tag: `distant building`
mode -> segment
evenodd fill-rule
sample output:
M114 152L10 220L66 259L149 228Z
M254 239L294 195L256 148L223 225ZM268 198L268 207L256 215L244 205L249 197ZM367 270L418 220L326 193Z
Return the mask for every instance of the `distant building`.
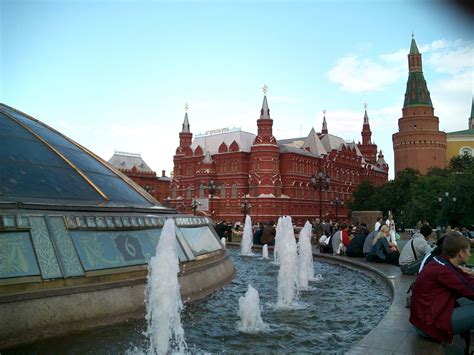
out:
M417 169L421 174L425 174L431 167L438 167L442 168L446 167L446 152L447 144L446 133L439 131L439 121L438 117L434 116L434 110L422 69L422 58L419 52L414 38L412 38L410 51L408 57L409 76L408 78L403 109L402 108L403 116L398 120L399 132L392 135L395 163L395 175L402 170L409 168Z
M388 167L381 152L376 160L377 146L370 141L371 132L366 110L362 132L363 144L347 143L341 138L329 133L324 115L322 131L319 133L312 129L307 136L277 141L272 132L273 121L270 117L270 111L265 94L257 125L257 135L237 129L225 129L210 131L193 139L187 111L179 137L179 146L174 157L174 171L170 189L169 205L183 212L193 213L193 207L200 213L210 215L216 219L224 219L228 221L242 221L244 214L248 212L254 221L275 221L279 216L290 215L296 223L301 224L305 221L319 216L321 207L321 216L339 220L347 220L347 202L352 199L352 193L362 181L368 180L377 185L386 184L388 177ZM330 188L326 188L324 178L320 195L318 173L330 177ZM314 188L310 178L316 176ZM210 188L210 181L214 182L214 192Z
M460 155L466 155L474 156L474 99L471 106L471 114L468 121L468 129L459 131L451 132L447 132L447 156L448 162L453 156Z
M142 158L140 154L115 151L114 155L110 158L108 162L131 179L161 203L164 203L169 193L169 187L171 179L165 175L165 170L162 170L162 175L159 177L156 176L156 172L151 169Z

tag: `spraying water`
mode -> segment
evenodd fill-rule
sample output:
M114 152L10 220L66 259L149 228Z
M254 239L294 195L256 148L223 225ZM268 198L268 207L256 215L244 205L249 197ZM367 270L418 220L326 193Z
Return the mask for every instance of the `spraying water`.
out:
M240 321L236 323L239 331L247 333L255 333L263 331L267 329L267 325L263 321L261 317L260 301L258 291L249 284L245 296L239 298L239 311Z
M224 248L226 247L226 239L227 238L223 237L221 238L221 242Z
M311 241L312 224L307 220L304 226L300 233L298 245L298 284L300 290L308 290L308 281L314 280L314 271L312 250Z
M269 245L265 244L262 249L262 259L269 259L268 252L268 246Z
M145 292L146 313L146 318L148 326L146 333L150 341L150 346L148 352L152 354L166 354L170 351L183 353L186 347L183 328L181 324L180 314L183 307L180 294L178 281L179 263L176 246L175 225L173 219L167 219L163 227L162 232L156 250L155 256L150 259L148 270L147 284Z
M298 297L297 262L297 248L291 217L285 216L280 218L281 224L281 236L278 249L280 264L278 276L278 298L276 306L279 308L291 308L293 305L293 301Z
M281 216L278 220L276 227L276 231L274 249L274 263L277 265L279 265L279 251L278 249L281 243L282 227L282 218Z
M254 255L252 251L253 242L252 225L251 218L248 214L245 219L244 230L241 245L241 250L240 255L245 256L252 256Z

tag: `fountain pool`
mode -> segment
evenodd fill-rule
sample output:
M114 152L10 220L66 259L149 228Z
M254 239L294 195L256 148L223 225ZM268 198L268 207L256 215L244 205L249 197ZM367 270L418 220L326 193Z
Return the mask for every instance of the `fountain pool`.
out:
M236 267L236 277L230 285L201 301L186 305L181 316L188 353L280 353L299 352L324 353L330 352L344 353L370 331L383 317L390 304L390 295L385 288L364 274L342 267L318 261L314 262L315 274L322 274L323 281L308 283L312 290L300 292L298 301L300 306L295 309L281 310L276 308L278 267L268 260L261 259L259 253L252 257L239 257L239 249L230 249L231 257ZM103 353L113 354L129 352L134 353L146 352L150 344L144 334L147 325L144 319L119 325L98 328L71 336L46 340L31 345L2 352L2 354L21 351L27 352L82 353ZM239 318L239 298L245 294L250 284L259 292L262 318L269 330L256 334L247 334L239 331L237 325Z

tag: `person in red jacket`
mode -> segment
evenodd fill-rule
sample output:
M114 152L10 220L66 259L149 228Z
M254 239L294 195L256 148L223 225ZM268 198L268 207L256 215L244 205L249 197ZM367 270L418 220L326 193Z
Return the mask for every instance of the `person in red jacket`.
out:
M426 336L441 342L452 342L453 334L468 334L474 327L474 281L473 275L463 271L459 266L469 260L470 252L469 240L456 232L451 232L446 237L443 244L443 254L435 257L427 264L418 276L412 289L412 297L410 311L410 321L417 329L421 335ZM463 297L464 304L456 307L458 299Z

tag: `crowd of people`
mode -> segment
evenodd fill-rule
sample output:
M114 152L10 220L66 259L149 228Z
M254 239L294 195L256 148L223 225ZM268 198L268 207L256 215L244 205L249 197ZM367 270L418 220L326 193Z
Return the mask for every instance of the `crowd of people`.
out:
M329 220L321 221L317 217L313 224L313 243L319 248L320 252L351 257L362 257L371 262L392 264L398 266L403 274L417 276L411 287L412 292L407 305L410 309L410 320L419 335L441 342L451 342L455 334L461 335L466 343L467 352L470 347L470 333L474 326L474 270L465 266L469 261L471 247L474 243L474 232L466 228L448 228L434 231L427 222L418 222L411 237L400 250L399 236L396 232L395 223L391 215L386 220L378 218L372 230L364 223L349 225L345 223L333 223ZM259 245L274 245L276 232L275 222L271 221L266 223L258 223L253 228L253 243ZM242 235L242 227L239 223L232 225L222 221L214 226L218 235L232 242L232 236Z
M451 342L454 335L458 334L466 341L465 353L470 353L470 333L474 327L474 270L466 266L469 262L471 247L474 243L474 233L466 228L448 228L434 232L427 222L418 222L413 234L400 251L394 219L389 217L385 222L380 217L374 225L374 230L370 232L364 222L352 228L352 233L348 238L347 226L343 223L334 231L324 225L320 230L324 231L319 240L320 251L339 255L346 255L350 257L364 257L367 261L392 264L400 267L401 272L406 275L417 275L411 288L412 292L407 305L410 309L410 321L420 336L441 342Z

